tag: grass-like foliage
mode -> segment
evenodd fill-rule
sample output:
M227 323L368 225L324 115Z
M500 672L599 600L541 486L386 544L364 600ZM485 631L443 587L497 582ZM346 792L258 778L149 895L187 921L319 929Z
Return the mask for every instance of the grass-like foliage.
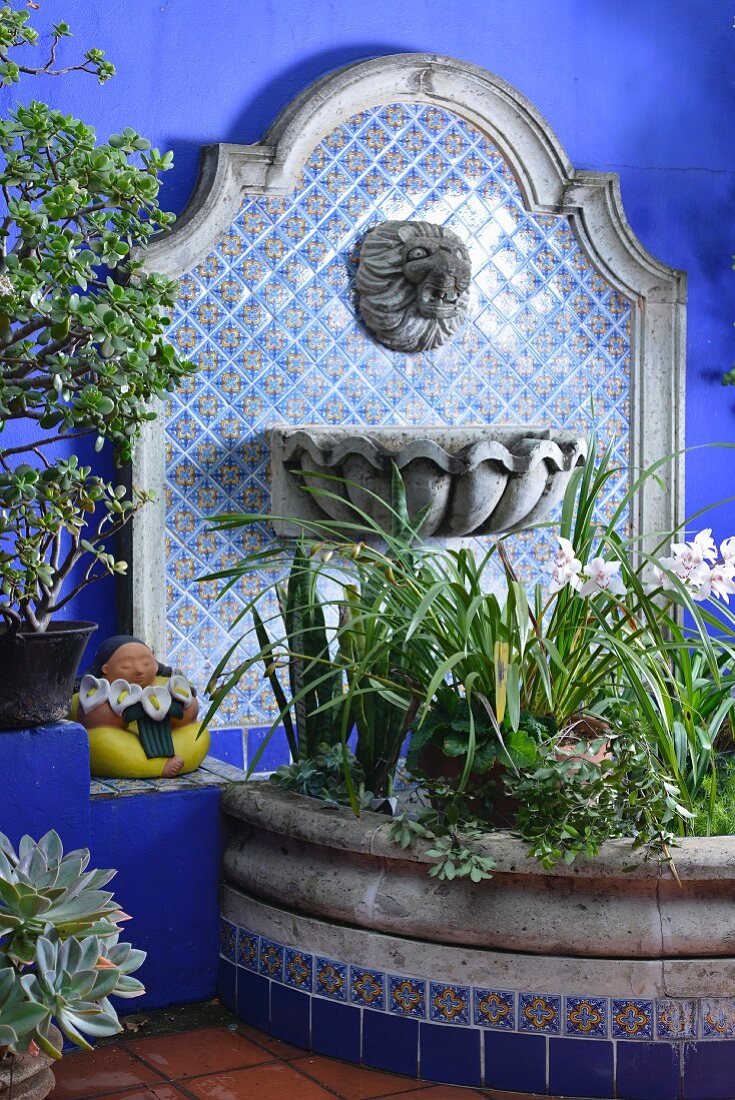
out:
M240 618L253 611L260 651L227 672L245 636L237 637L215 672L212 716L225 694L256 662L265 661L280 713L273 726L307 712L332 744L343 744L347 793L357 812L363 799L348 765L346 742L354 727L361 780L375 795L387 793L406 730L414 730L408 763L433 791L431 834L442 839L451 867L462 829L490 827L492 810L478 814L477 777L483 774L517 801L516 826L543 862L594 852L607 836L632 836L636 845L667 853L674 836L688 832L704 788L712 798L714 746L735 705L735 619L726 604L714 610L708 605L735 592L735 539L723 542L721 562L708 531L687 543L673 543L671 558L660 556L671 534L656 546L627 540L622 530L626 513L645 480L658 477L659 466L640 475L608 518L601 520L601 502L618 473L609 448L598 461L594 437L587 462L570 479L556 531L558 546L550 576L528 588L518 580L502 539L485 551L425 544L417 536L422 516L409 520L402 481L394 468L390 530L381 530L365 511L355 507L354 541L344 540L345 524L315 523L295 552L288 585L300 602L302 622L317 621L310 629L311 646L285 615L286 631L271 637L257 610L270 588L267 582ZM290 551L276 543L217 575L227 588L253 572L283 568ZM431 745L448 761L438 780L422 767L422 752ZM217 527L231 531L265 516L224 516ZM338 497L330 477L312 478L310 493ZM289 666L290 698L278 677L278 664ZM506 583L499 594L491 587L499 564ZM401 844L417 829L403 822L397 827ZM293 674L306 661L311 681ZM298 737L297 756L302 759L308 739ZM483 870L465 859L466 873Z

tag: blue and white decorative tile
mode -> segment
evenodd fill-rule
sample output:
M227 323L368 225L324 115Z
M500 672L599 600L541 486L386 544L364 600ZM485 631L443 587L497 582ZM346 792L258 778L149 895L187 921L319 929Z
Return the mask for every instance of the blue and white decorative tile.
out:
M429 1017L432 1022L454 1024L468 1024L470 1008L470 991L469 987L443 983L430 982Z
M284 947L261 936L258 969L260 974L277 981L283 981Z
M246 969L257 972L258 968L259 950L259 936L254 933L244 929L239 929L237 953L237 960L238 964Z
M284 197L249 196L214 250L181 278L169 339L201 368L169 401L167 477L169 493L166 545L170 659L195 681L205 661L216 661L228 648L225 608L204 596L196 579L202 572L221 568L242 550L233 538L206 532L212 514L232 510L268 511L267 454L255 462L250 453L273 421L349 424L547 423L556 428L588 429L592 396L602 444L612 439L622 472L628 456L631 305L591 266L566 219L527 212L513 174L497 148L471 124L443 110L420 104L395 104L367 109L337 127L310 153L295 191ZM360 241L367 227L387 218L425 219L446 224L465 239L474 263L473 295L469 321L453 342L433 351L410 356L390 352L365 336L356 313L352 290ZM276 714L258 683L244 683L224 701L218 716L223 725L267 724ZM548 533L512 540L516 570L524 580L536 579L550 544ZM608 488L601 512L609 515L626 489L624 472ZM201 567L189 572L181 564L193 554ZM242 605L242 591L232 590L232 603ZM264 545L271 535L259 529Z
M385 1006L385 975L374 970L350 966L350 989L352 1002L363 1007L379 1010L383 1010Z
M426 981L400 976L388 975L388 1011L395 1014L422 1019L426 1019Z
M688 1039L697 1037L697 1000L685 999L658 999L656 1003L656 1034L658 1039Z
M474 1003L474 1024L486 1027L513 1030L515 1026L515 995L512 991L496 990L475 987L473 991Z
M116 797L117 793L109 782L103 782L99 780L92 779L90 783L90 796L92 799Z
M565 1033L570 1036L607 1037L608 1002L606 998L586 997L566 997L565 1002Z
M314 992L334 1000L346 1001L348 992L348 969L345 964L326 958L316 957L315 965Z
M611 999L611 1025L613 1038L622 1039L653 1039L653 1001L632 998L634 999Z
M230 961L234 962L236 957L237 937L237 927L225 919L220 919L220 954Z
M286 948L284 962L284 983L308 992L312 992L312 971L313 959L312 955L297 949Z
M518 1022L519 1030L537 1033L558 1034L560 1030L561 1000L560 996L532 993L519 993Z
M735 998L704 998L701 1003L702 1021L702 1035L706 1038L735 1038Z

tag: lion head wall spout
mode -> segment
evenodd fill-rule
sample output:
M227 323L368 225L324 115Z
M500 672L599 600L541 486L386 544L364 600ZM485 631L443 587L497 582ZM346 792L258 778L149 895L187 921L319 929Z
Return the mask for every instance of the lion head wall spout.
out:
M362 244L356 282L359 310L366 327L379 342L393 350L407 352L430 350L446 343L465 323L471 282L471 264L467 248L456 234L442 226L422 221L386 221L369 230Z

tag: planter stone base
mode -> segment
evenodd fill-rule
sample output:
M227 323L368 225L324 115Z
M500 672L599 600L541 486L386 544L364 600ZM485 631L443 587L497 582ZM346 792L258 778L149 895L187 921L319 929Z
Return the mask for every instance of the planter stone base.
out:
M291 912L225 886L222 904L220 972L220 999L250 1024L303 1048L373 1067L442 1082L544 1094L608 1098L616 1095L647 1100L677 1100L682 1095L730 1100L735 1072L735 996L735 959L640 960L528 955L433 943L356 928ZM723 1058L732 1069L721 1086L709 1082L706 1092L682 1091L682 1080L696 1081L707 1064L718 1065Z
M440 882L428 875L432 861L422 840L405 852L389 840L390 822L368 811L361 815L280 790L265 782L230 786L221 799L227 821L221 927L220 996L246 1021L298 1046L358 1063L431 1080L514 1092L625 1100L734 1100L735 1083L735 837L685 839L674 851L680 885L668 864L640 860L627 841L608 842L595 860L582 859L548 870L529 860L523 842L499 831L478 842L496 864L491 880Z
M8 1088L0 1089L0 1100L46 1100L53 1089L55 1082L53 1072L49 1069L41 1069L22 1082L17 1082L15 1076L13 1080L12 1093Z

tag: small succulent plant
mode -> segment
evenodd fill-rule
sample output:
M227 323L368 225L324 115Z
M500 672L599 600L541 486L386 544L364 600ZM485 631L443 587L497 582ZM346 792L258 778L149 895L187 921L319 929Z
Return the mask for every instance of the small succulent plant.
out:
M145 953L119 941L119 923L127 918L109 891L103 889L116 872L108 870L86 870L91 854L85 849L64 854L58 833L50 831L36 843L27 835L21 839L17 853L6 836L0 832L0 1044L17 1053L29 1049L34 1043L55 1059L61 1056L48 1037L52 1019L69 1039L85 1049L92 1049L83 1035L95 1038L111 1035L122 1029L108 996L134 997L144 993L144 986L130 975L144 962Z

